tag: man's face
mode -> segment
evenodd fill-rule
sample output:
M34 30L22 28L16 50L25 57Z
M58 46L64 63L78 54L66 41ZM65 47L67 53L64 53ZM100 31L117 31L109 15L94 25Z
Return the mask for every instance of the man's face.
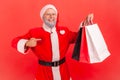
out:
M53 27L55 26L57 18L57 14L54 9L49 8L49 9L46 10L43 16L43 20L46 25L52 28Z

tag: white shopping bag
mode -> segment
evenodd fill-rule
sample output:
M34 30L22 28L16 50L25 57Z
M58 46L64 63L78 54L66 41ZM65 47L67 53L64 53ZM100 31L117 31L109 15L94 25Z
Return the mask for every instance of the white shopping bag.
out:
M85 27L86 37L88 49L89 59L90 59L90 63L94 63L101 62L105 59L110 55L110 53L108 49L104 39L100 30L97 24L92 24L94 25L90 25Z

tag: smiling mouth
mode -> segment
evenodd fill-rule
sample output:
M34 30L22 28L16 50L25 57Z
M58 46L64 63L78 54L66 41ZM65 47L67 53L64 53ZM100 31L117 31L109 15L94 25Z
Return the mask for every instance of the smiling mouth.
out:
M49 22L54 22L56 20L52 19L48 19Z

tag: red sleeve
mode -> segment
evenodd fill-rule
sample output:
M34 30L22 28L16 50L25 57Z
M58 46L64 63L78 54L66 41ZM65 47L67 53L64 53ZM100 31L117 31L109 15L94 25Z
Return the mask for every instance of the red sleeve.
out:
M69 37L69 42L71 43L75 43L77 36L77 32L75 32L69 31L68 37L69 35L68 39Z
M17 49L17 44L20 39L30 39L31 37L30 30L27 34L20 36L16 37L13 39L11 44L13 48Z
M77 36L78 32L74 32L70 30L66 27L64 27L64 28L67 33L67 35L66 35L68 40L70 44L73 43L75 43Z
M75 43L77 36L78 32L74 32L70 30L66 27L62 26L63 27L59 26L61 27L57 27L61 29L59 30L65 30L65 31L67 35L65 36L68 38L65 38L69 41L70 45L71 43Z

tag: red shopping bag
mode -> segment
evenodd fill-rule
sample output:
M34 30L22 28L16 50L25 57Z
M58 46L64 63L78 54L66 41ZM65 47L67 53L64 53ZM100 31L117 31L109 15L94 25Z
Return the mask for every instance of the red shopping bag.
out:
M85 27L82 28L81 27L78 33L77 39L75 44L74 51L72 57L74 59L81 62L89 62L88 50L87 46L86 37L85 31Z
M89 61L88 49L86 37L85 28L84 26L82 30L81 45L79 46L81 46L80 50L80 54L79 58L80 60L78 61L83 62L89 62L90 60Z

